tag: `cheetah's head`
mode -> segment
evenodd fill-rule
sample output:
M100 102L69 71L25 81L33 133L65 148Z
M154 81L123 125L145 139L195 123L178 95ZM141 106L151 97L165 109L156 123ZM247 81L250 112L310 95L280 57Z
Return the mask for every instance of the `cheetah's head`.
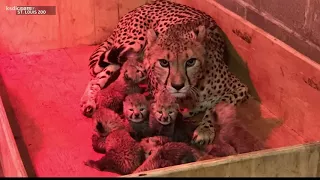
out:
M123 64L122 68L122 72L124 77L124 80L128 82L139 83L146 79L147 77L147 72L145 68L144 69L144 65L139 58L140 58L137 54L133 53L129 55L128 54L127 61Z
M195 87L202 76L202 72L204 67L206 53L203 42L206 31L204 26L200 26L190 31L185 31L186 33L169 30L165 33L157 35L155 31L150 28L147 32L147 39L148 43L145 50L144 64L146 62L146 68L152 73L149 73L150 78L154 80L156 84L161 86L168 90L172 95L178 98L186 97L188 94L194 92Z
M165 90L164 91L160 91L155 97L155 103L154 101L151 105L151 110L155 118L160 124L165 125L174 124L176 120L179 116L179 105L176 100L176 99L169 91Z
M126 97L123 103L123 107L124 115L126 118L128 120L135 123L139 123L145 121L143 120L147 120L149 113L148 109L149 103L146 98L143 94L135 93L136 94L131 94Z

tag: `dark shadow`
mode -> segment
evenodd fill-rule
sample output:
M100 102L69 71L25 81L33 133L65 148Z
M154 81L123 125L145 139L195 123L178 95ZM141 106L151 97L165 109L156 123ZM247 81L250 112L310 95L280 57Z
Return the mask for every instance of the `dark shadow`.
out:
M28 152L28 149L23 139L20 127L17 120L16 116L9 99L9 96L6 90L4 82L2 78L2 76L0 76L0 95L2 99L3 103L8 119L10 125L16 142L17 146L19 152L26 171L28 177L36 177L36 174L34 170L34 167L31 160L30 156Z
M249 74L249 70L246 63L242 59L237 52L225 34L224 34L226 41L225 55L226 59L226 63L227 63L229 67L231 72L235 74L240 80L248 86L250 95L251 95L257 100L260 102L260 99L256 90L252 82Z

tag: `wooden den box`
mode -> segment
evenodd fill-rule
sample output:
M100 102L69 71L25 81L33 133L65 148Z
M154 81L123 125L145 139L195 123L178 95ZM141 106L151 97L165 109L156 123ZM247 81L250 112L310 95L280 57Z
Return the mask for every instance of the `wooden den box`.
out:
M91 149L91 122L80 113L79 106L80 98L84 91L89 79L87 67L88 58L95 48L97 43L105 39L116 25L119 18L130 10L146 2L146 0L85 0L79 3L74 0L62 1L51 0L45 1L30 0L26 3L20 0L7 0L0 2L1 7L22 5L37 6L56 6L57 14L52 16L18 16L1 8L0 37L0 96L0 176L11 177L62 177L76 176L81 177L110 177L118 175L107 172L99 172L83 165L83 161L101 157ZM256 136L268 146L266 150L164 168L137 174L128 175L123 177L147 176L162 177L289 177L319 177L320 133L320 65L220 5L213 0L176 0L176 2L194 7L211 15L223 30L228 40L228 55L230 68L240 79L248 85L254 99L238 107L238 115L250 133Z

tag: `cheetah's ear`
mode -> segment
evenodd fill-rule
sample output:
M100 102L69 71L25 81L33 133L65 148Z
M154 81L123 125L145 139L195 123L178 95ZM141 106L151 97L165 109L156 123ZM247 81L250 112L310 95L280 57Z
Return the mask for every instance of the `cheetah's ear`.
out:
M199 41L202 42L204 40L206 33L206 29L204 25L201 25L199 26L194 30L191 32L193 33L195 38Z
M156 41L157 37L157 33L152 29L148 29L147 31L147 35L146 36L148 45L150 45L154 43Z

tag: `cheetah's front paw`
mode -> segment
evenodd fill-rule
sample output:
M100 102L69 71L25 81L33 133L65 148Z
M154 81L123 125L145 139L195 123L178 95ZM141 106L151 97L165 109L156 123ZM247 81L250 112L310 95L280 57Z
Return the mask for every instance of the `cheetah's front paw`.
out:
M212 143L215 137L215 133L213 129L212 128L199 126L200 127L197 127L193 134L193 138L191 143L195 145L199 145L201 147L205 146Z
M80 107L81 109L82 114L89 118L91 118L93 114L96 109L96 103L95 101L91 99L87 99L85 100L81 99Z
M100 86L93 84L97 82L95 81L91 81L88 85L85 92L82 97L81 100L80 105L80 109L83 115L90 118L93 114L97 107L96 99L98 91L100 90Z

